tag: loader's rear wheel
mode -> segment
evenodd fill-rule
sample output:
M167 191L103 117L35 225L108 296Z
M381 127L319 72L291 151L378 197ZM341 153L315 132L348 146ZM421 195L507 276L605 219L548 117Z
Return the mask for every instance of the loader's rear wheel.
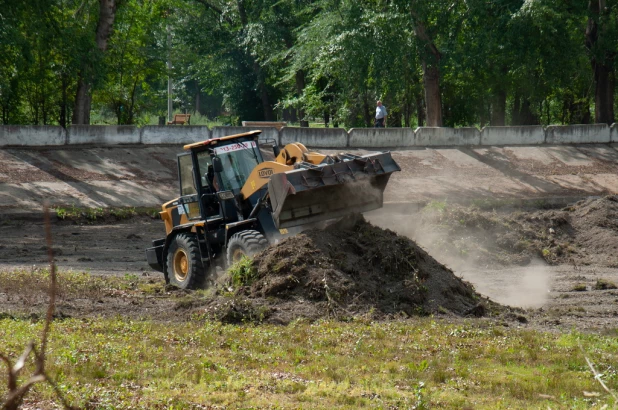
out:
M267 247L268 243L264 235L257 231L253 230L245 230L247 231L242 231L235 234L229 240L227 248L227 261L229 266L241 260L243 256L249 257Z
M167 275L170 283L182 289L196 289L203 286L206 275L206 268L201 261L199 246L197 239L195 235L182 233L176 236L172 241L168 249L167 260Z

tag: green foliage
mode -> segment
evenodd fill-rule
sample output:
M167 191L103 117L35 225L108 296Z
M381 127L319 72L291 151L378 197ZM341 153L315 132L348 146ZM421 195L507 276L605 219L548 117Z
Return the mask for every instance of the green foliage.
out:
M166 56L165 29L166 21L163 17L168 6L167 2L137 1L125 1L117 11L113 36L111 37L106 55L106 69L105 86L98 89L95 94L95 100L100 108L112 114L116 119L117 124L144 124L147 120L146 112L162 114L162 108L166 106L165 95L162 91L166 85L166 75L165 60Z
M257 278L257 269L253 266L253 262L252 258L247 257L243 255L241 259L229 268L228 273L229 271L231 285L236 288L249 285Z
M490 2L478 0L458 1L378 0L256 1L241 2L202 0L118 0L113 28L106 52L98 51L94 37L99 16L98 2L77 0L5 1L0 9L0 117L3 124L69 124L80 75L91 82L93 123L152 124L167 113L167 79L173 80L173 111L199 113L207 119L201 123L238 125L242 120L281 119L282 115L349 127L371 126L376 99L382 99L389 112L389 125L414 127L424 124L426 106L423 64L438 66L443 123L447 126L510 124L590 123L595 104L593 63L605 66L615 76L618 47L618 4L607 1L602 11L591 6L596 2L500 0Z

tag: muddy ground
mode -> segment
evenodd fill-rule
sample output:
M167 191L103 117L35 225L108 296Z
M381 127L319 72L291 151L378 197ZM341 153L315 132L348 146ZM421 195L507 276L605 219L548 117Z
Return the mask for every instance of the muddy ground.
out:
M618 281L618 204L615 196L589 199L560 209L490 210L433 203L423 210L399 214L374 212L368 216L370 222L411 238L433 257L443 273L452 269L453 275L471 283L479 294L498 303L522 309L506 309L495 315L485 314L485 318L468 320L493 320L502 325L533 328L542 330L612 332L618 327L618 290L612 288ZM59 309L65 316L120 315L168 320L179 316L189 320L196 311L207 311L212 305L187 303L187 293L164 288L162 274L152 271L145 262L144 250L154 238L161 237L164 231L162 221L145 216L116 221L114 218L70 221L52 218L53 246L58 268L62 271L88 272L94 274L128 275L163 289L155 295L145 296L139 292L93 293L61 299ZM22 269L26 272L48 265L42 218L0 220L0 270ZM378 319L428 313L451 320L480 316L470 303L481 299L471 298L460 309L437 306L415 310L414 299L378 316ZM44 298L30 297L26 288L22 297L0 288L0 312L14 314L42 311ZM338 264L337 249L347 253L345 246L357 248L357 255L367 254L370 248L337 235L336 231L328 237L335 254L328 254L330 268L349 274L352 266L362 266L364 262L360 259ZM309 249L326 254L319 244L305 240L296 249ZM351 301L361 307L372 302L352 295L353 300L342 299L348 312ZM243 290L245 296L261 292L272 298L273 289L255 288ZM287 314L307 301L301 298L285 307ZM313 272L322 261L315 257L305 267ZM380 230L395 243L403 243L393 234ZM358 309L353 314L376 314ZM373 265L372 272L378 272L382 267ZM262 259L268 271L268 257ZM334 280L338 277L334 274L328 277ZM296 265L289 261L289 269ZM329 297L323 292L320 297Z

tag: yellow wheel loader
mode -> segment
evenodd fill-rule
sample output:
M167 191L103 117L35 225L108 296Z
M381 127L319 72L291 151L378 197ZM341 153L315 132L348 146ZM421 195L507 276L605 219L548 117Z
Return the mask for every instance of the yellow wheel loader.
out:
M163 272L167 282L181 288L192 289L206 286L216 260L224 260L229 265L264 248L290 234L287 229L339 217L352 212L364 212L382 207L384 190L391 174L400 169L388 151L359 156L348 154L333 156L312 152L299 143L288 144L282 150L273 142L274 161L264 161L260 147L259 130L185 145L185 153L178 155L179 197L162 205L161 218L165 222L166 237L152 241L152 246L146 250L147 261L153 269Z

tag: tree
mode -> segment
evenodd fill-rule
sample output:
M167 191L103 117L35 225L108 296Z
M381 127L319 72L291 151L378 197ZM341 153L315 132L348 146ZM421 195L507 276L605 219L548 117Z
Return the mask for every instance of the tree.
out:
M79 72L77 82L77 86L72 121L73 124L89 124L92 99L91 91L95 80L95 71L100 69L96 64L102 64L102 57L108 46L108 42L112 32L117 9L123 0L99 0L99 11L98 20L94 34L94 44L96 47L90 52L86 52L82 57L82 67Z
M104 86L92 93L102 109L108 108L115 116L118 124L135 124L143 111L157 112L157 106L163 104L163 96L157 89L163 86L161 79L165 78L166 37L165 17L169 6L163 1L156 2L140 0L126 0L116 14L114 31L110 38L107 52L105 56L105 64L107 68L104 79Z
M442 56L435 42L435 35L428 30L431 29L429 16L431 4L414 0L410 2L410 12L415 34L420 43L421 47L419 47L421 57L423 73L423 79L427 117L427 125L431 127L441 127L443 123L442 118L442 102L440 86L440 64Z
M614 63L618 47L616 43L618 36L618 5L615 1L597 0L589 0L589 16L585 34L586 38L586 45L590 53L590 61L594 75L595 99L595 122L612 124L615 118L614 113L615 71Z

